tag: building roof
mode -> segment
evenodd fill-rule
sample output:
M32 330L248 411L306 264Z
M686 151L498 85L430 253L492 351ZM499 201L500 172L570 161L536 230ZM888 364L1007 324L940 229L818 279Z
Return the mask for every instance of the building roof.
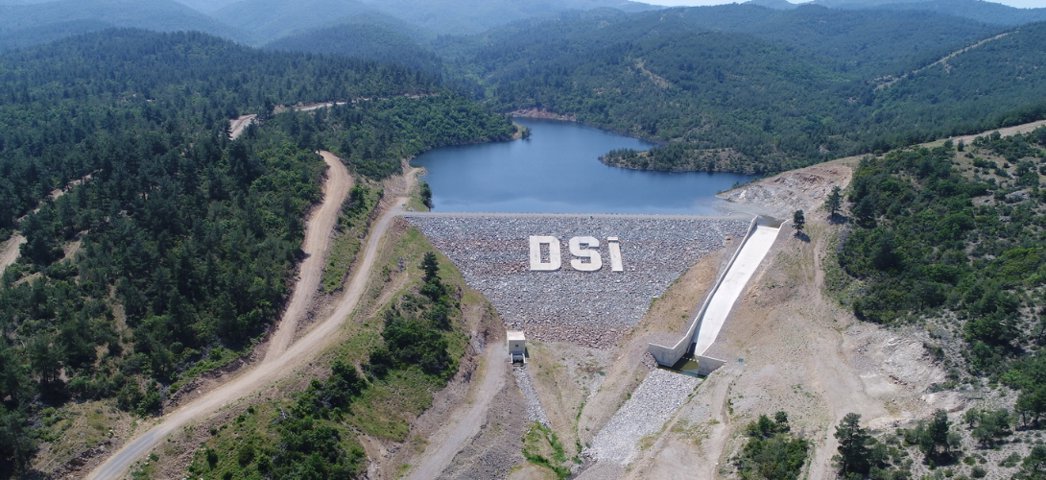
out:
M525 336L523 331L507 331L507 341L525 341Z

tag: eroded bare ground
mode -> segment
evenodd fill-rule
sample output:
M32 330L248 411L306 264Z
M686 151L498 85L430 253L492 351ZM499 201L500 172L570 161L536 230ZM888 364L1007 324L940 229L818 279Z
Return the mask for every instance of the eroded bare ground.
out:
M859 161L860 157L848 157L829 162L786 172L722 193L718 197L732 203L735 208L749 213L769 215L781 219L790 219L794 211L802 208L809 218L814 216L813 212L822 208L825 199L833 186L846 187L852 178L852 169Z
M727 193L724 197L752 207L754 211L789 219L796 208L806 210L808 241L798 238L787 226L736 305L709 355L727 360L727 365L706 379L692 399L669 422L641 460L630 466L627 478L665 478L683 475L712 478L731 475L730 461L740 447L743 427L758 416L782 410L788 413L794 429L814 442L814 453L808 478L830 478L831 458L835 451L834 427L847 412L860 413L865 424L879 429L929 415L934 408L954 409L961 401L953 395L928 395L930 386L945 379L945 375L926 354L919 332L895 332L855 320L852 313L824 294L823 267L840 226L829 223L821 207L833 185L847 187L854 159L844 159L775 176Z

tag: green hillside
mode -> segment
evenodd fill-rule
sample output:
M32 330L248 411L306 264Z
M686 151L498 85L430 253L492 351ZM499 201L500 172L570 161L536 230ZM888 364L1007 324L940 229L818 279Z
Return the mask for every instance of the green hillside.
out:
M1000 28L948 16L913 16L906 12L833 10L820 7L803 7L785 12L746 5L668 10L654 13L588 12L516 24L475 37L444 39L437 48L486 86L491 100L505 110L535 107L575 116L581 121L666 143L650 153L617 152L605 160L616 165L667 170L733 170L751 173L772 172L846 155L884 149L949 134L972 131L1034 116L1046 103L1041 83L1046 73L1036 67L1046 46L1041 40L1042 24L1026 25L1012 35L960 55L946 66L924 67L953 52L999 33ZM916 70L920 71L886 89L887 80ZM965 70L965 75L951 74L953 67ZM999 75L1000 69L1015 76Z
M231 38L239 38L241 34L234 29L173 0L57 0L28 5L0 6L0 50L16 47L39 44L81 33L113 27L131 27L157 31L198 31Z
M440 73L442 66L440 59L432 52L407 35L393 29L378 25L361 23L352 23L314 30L285 37L265 45L265 49L273 50L336 55L385 62L409 67L436 74Z
M977 0L815 0L815 4L844 9L874 9L923 12L951 15L994 24L1015 26L1035 22L1046 21L1046 8L1015 8L996 2Z
M927 349L950 370L950 385L973 381L970 377L988 377L1001 381L1018 392L1014 413L1023 428L1042 428L1046 412L1046 360L1042 347L1046 344L1043 288L1046 283L1046 240L1044 236L1043 183L1046 178L1046 127L1029 134L1007 138L994 134L978 138L971 143L890 152L880 158L866 158L855 172L849 196L852 225L836 257L846 275L829 280L862 319L890 325L915 324L933 333Z
M229 364L249 349L278 317L300 252L304 213L320 196L319 180L324 166L314 151L322 147L344 153L355 172L380 177L399 169L400 159L440 145L506 139L513 133L510 122L452 94L416 71L347 59L256 51L198 33L159 34L133 30L108 30L33 49L0 55L0 235L17 227L27 239L19 262L6 270L0 283L0 454L0 478L36 475L25 468L37 444L60 436L42 419L68 403L110 398L122 409L144 415L160 412L166 398L198 374ZM360 97L372 100L316 113L265 114L272 105ZM234 143L227 139L228 118L243 112L259 112L263 121ZM55 201L43 201L49 191L89 174L91 179ZM79 244L76 255L64 250Z
M288 2L280 0L242 0L220 9L213 13L214 18L246 32L252 43L263 44L292 34L305 33L317 29L330 27L345 23L368 23L382 25L397 25L401 31L409 31L412 27L382 13L378 10L355 0L306 0L295 2Z

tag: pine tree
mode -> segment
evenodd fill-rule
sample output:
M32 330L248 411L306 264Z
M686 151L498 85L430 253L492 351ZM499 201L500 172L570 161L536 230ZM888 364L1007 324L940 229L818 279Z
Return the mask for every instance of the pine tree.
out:
M797 233L802 233L805 226L805 216L803 210L796 210L793 215L793 224L795 229Z
M427 252L424 256L422 264L422 267L424 271L424 281L428 283L438 279L439 266L437 256L432 252Z
M839 468L840 476L844 478L851 474L866 475L871 467L869 460L871 438L866 429L860 427L860 415L855 413L848 413L836 428L835 437L839 443L838 450L839 454L833 458Z
M833 219L837 216L842 204L841 188L838 186L834 186L831 191L826 201L825 207L829 212L829 218Z

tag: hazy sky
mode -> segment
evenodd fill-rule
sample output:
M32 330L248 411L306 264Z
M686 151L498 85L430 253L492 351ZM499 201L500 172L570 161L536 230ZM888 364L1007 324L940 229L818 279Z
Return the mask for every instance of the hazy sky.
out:
M636 0L644 3L660 5L677 6L715 5L733 3L743 3L743 0L649 0ZM995 3L1000 3L1016 7L1029 8L1046 7L1046 0L994 0ZM801 3L795 0L788 0L794 3Z

